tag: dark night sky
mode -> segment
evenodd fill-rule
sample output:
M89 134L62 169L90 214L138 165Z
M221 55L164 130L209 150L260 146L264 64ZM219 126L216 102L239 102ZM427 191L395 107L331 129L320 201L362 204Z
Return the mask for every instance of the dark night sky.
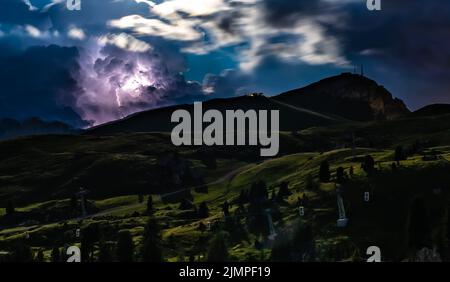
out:
M71 11L66 8L66 0L0 0L0 117L26 118L32 116L65 121L77 126L86 126L116 119L134 112L160 106L197 100L217 96L232 96L254 91L271 95L302 86L330 75L353 70L355 65L364 65L366 75L378 81L413 109L432 103L450 103L450 2L446 0L382 0L382 11L368 11L365 0L171 0L161 1L139 0L81 0L81 11Z

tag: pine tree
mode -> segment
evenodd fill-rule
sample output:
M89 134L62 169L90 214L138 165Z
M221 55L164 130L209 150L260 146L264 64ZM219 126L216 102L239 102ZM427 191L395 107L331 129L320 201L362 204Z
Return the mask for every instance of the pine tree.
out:
M277 195L276 190L277 189L273 188L271 197L271 201L276 201L277 199Z
M289 184L289 183L284 181L280 184L279 193L278 191L278 196L282 198L283 197L289 196L291 194L288 188Z
M94 255L94 246L96 242L100 240L100 235L99 226L96 224L92 224L83 229L82 233L81 246L81 260L84 262L88 262L92 260Z
M225 217L228 217L230 214L229 209L229 205L228 201L225 201L222 206L222 209Z
M292 236L293 244L293 248L296 248L300 258L303 261L313 260L315 255L315 248L313 232L311 224L303 221L299 221L298 226L294 229L293 238Z
M284 262L291 261L292 243L290 239L283 233L281 233L277 238L277 239L274 243L271 252L271 260L277 262Z
M148 195L147 206L147 214L152 214L153 212L153 202L152 195Z
M35 261L38 262L44 262L44 254L42 249L39 249L39 250L36 256Z
M206 231L206 227L204 223L202 222L200 222L198 228L198 230L202 233Z
M66 250L65 248L61 248L60 251L60 261L65 262L67 261L67 257Z
M207 218L209 215L209 210L207 205L206 202L202 202L199 206L198 212L198 216L201 218Z
M60 252L59 248L55 246L56 247L53 247L51 254L51 261L54 262L59 262L61 261Z
M99 248L98 261L101 262L112 262L113 260L113 256L111 246L107 244L103 239L99 244Z
M394 161L391 165L391 168L393 172L396 172L397 170L397 166L395 162Z
M227 239L227 233L222 231L216 234L211 241L207 256L208 261L211 262L224 262L228 260L228 256L229 256L228 252Z
M242 189L240 193L239 199L239 203L241 204L245 204L246 202L246 194L244 189Z
M142 261L147 262L163 262L163 257L161 245L161 232L159 226L154 218L150 218L147 223L144 232L144 241L143 246L141 252L142 257Z
M308 174L306 178L305 189L309 191L313 191L318 189L319 187L318 183L314 180L314 178L312 174Z
M324 183L328 183L330 180L330 167L328 161L326 161L326 160L322 162L320 166L319 175L320 181Z
M70 200L70 207L72 211L77 211L78 207L78 201L76 195L73 195Z
M12 261L15 262L32 262L33 258L33 254L30 246L26 244L24 243L26 242L22 242L18 244L17 244L13 250L12 255Z
M430 222L430 216L428 208L425 200L419 198L414 201L410 209L408 235L409 233L409 247L414 250L418 250L424 247L431 248L433 247L432 238L432 230Z
M128 230L123 230L119 231L119 236L117 246L117 258L119 262L132 262L133 260L134 247L132 239L131 234Z
M269 199L269 196L266 183L263 181L259 181L257 186L258 188L258 194L260 198L260 199L265 200Z
M406 159L406 157L402 146L397 146L395 150L395 160L399 166L400 162L401 161Z
M13 205L12 201L8 201L6 209L6 214L9 215L13 214L15 211L14 205Z
M370 174L374 171L375 167L375 162L372 156L371 155L367 155L364 159L364 163L362 165L363 170L368 174Z
M342 167L338 167L337 171L336 172L336 182L339 183L343 183L344 181L344 168Z

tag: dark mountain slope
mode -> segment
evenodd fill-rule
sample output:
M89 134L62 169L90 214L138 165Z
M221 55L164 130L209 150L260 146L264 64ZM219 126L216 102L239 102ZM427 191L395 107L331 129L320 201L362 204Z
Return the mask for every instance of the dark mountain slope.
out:
M220 111L225 115L225 110L236 110L240 109L244 111L251 110L280 110L280 130L285 131L298 130L313 126L324 126L337 123L343 119L330 115L323 114L309 110L290 106L260 95L246 96L224 99L214 99L203 103L203 112L213 108ZM163 108L137 113L126 118L87 130L87 134L97 134L101 135L110 134L132 132L170 132L176 124L170 122L172 113L178 109L184 109L189 111L193 117L193 105L181 105Z
M337 76L327 78L305 87L287 92L274 97L274 99L292 105L299 106L320 112L325 112L343 117L351 120L360 121L370 121L376 119L393 119L407 115L409 111L403 102L399 99L393 97L383 86L379 85L374 81L363 76L349 73L344 73Z
M434 116L441 115L450 114L450 104L432 104L434 105L429 105L422 108L412 113L412 116Z
M203 110L216 109L223 113L227 110L280 110L280 131L294 131L316 126L324 126L349 121L367 121L391 119L407 115L409 111L401 100L395 98L385 89L374 81L360 75L348 74L342 74L319 81L303 88L290 91L270 98L257 94L225 99L215 99L203 103ZM170 121L172 113L177 109L186 109L192 113L193 107L187 104L140 112L123 119L89 129L86 133L103 135L130 132L170 132L174 126Z

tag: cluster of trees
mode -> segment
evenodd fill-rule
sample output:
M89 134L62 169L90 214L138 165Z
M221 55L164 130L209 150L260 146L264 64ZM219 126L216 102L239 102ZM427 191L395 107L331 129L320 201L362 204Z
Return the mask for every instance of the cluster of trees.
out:
M183 211L190 211L188 217L192 219L205 218L209 217L209 208L206 202L204 202L200 203L198 207L189 200L187 199L182 199L179 204L179 209Z
M289 190L289 183L285 181L284 181L280 184L278 193L276 194L275 188L274 188L272 196L272 200L279 199L277 200L281 200L285 198L286 197L290 196L292 194Z
M81 247L81 262L110 262L114 261L123 262L141 261L146 262L161 262L163 259L161 231L159 226L154 218L150 218L145 227L141 245L136 245L129 230L120 230L117 235L116 241L107 241L100 227L95 224L91 224L82 230ZM44 262L44 250L40 249L34 252L26 242L19 242L10 248L10 254L6 259L7 261L28 262L34 261L39 262ZM49 260L52 262L67 262L66 247L54 246L51 251Z
M394 158L398 166L400 163L400 161L407 160L408 156L416 154L422 152L424 145L420 140L416 140L413 144L405 146L400 145L396 147L395 152Z
M279 234L279 236L275 242L271 252L271 260L276 261L303 261L301 262L316 261L316 254L315 243L312 225L300 219L294 229L292 236L288 236L288 234Z
M102 262L112 261L127 262L137 261L150 262L158 262L163 261L163 257L161 245L162 240L160 228L155 219L152 216L147 222L145 227L141 246L135 246L132 235L129 230L120 230L117 236L117 244L112 244L99 237L99 234L94 226L89 232L89 227L84 230L81 245L82 261L94 261L96 260ZM95 245L99 251L97 257L94 256Z
M321 163L319 170L319 178L322 183L327 183L331 181L331 175L330 166L329 162L326 160L322 162ZM338 183L342 183L345 182L348 177L343 167L338 167L336 170L336 180L334 180ZM310 177L307 180L307 189L312 190L314 190L310 188L314 188L318 185L314 185L312 176L308 176ZM353 175L353 167L351 167L350 170L350 175Z
M247 220L247 224L250 232L257 234L261 233L267 235L269 234L269 228L267 220L267 214L269 210L271 213L277 209L276 203L274 201L270 201L266 183L263 181L259 181L252 184L249 194L249 202L247 214L246 216Z
M321 162L319 170L319 179L321 183L327 183L331 181L331 174L329 161L325 160L326 161ZM361 169L363 169L366 174L370 176L376 171L374 158L370 155L366 155L361 163ZM400 161L407 159L407 154L402 146L398 146L395 151L394 157L395 161L392 165L392 169L395 171L400 164ZM336 171L336 182L341 184L341 183L345 182L348 176L345 171L344 167L338 167ZM317 187L317 183L314 183L314 178L312 175L308 175L306 181L306 190L313 190ZM349 175L353 177L354 170L351 166L349 170Z
M270 199L271 200L279 200L291 195L291 193L288 188L289 184L288 182L281 182L279 186L278 194L276 188L273 188L270 198L269 199L269 194L267 186L264 181L253 182L249 191L245 189L241 190L240 195L238 199L238 203L241 204L260 202L266 202Z

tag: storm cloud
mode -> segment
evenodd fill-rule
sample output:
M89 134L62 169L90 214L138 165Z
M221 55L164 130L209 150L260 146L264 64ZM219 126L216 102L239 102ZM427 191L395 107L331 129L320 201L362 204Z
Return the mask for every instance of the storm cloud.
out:
M87 125L76 111L72 107L77 99L71 94L79 90L79 85L73 78L71 72L79 70L77 60L79 54L76 48L61 47L54 45L46 47L31 47L25 51L20 53L15 53L6 57L0 57L0 83L1 87L0 102L0 109L1 117L11 117L22 119L33 117L44 117L50 120L63 120L75 126L83 126Z
M137 111L168 105L218 97L240 95L249 92L264 92L269 95L304 85L330 75L353 70L355 66L364 65L366 75L376 80L407 103L413 109L434 102L450 102L449 86L450 48L450 4L444 0L421 1L417 0L382 1L382 11L367 11L365 0L179 0L153 1L131 0L82 0L82 11L68 11L64 1L36 0L5 0L0 11L0 63L9 67L0 71L2 114L11 117L25 117L33 115L62 120L78 126L98 124L122 117Z

